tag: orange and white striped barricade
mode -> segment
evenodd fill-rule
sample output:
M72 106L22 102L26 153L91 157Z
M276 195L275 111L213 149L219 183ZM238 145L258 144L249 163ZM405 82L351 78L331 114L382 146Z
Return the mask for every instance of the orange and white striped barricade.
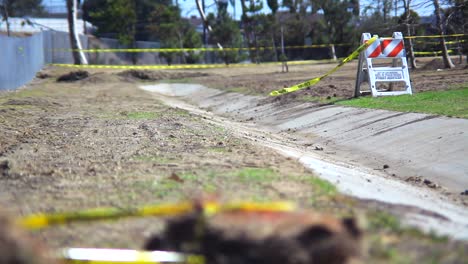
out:
M359 96L364 93L369 92L369 90L365 91L361 90L361 85L364 81L369 83L370 91L374 97L380 96L393 95L412 94L411 83L407 63L403 36L401 32L394 32L392 38L379 38L374 42L364 51L360 53L359 58L355 90L355 97ZM361 39L361 43L368 41L372 36L368 33L363 33ZM401 84L398 90L394 89L394 84L399 82ZM389 63L391 60L391 66L381 66ZM378 60L375 66L373 60ZM388 83L385 87L384 83Z

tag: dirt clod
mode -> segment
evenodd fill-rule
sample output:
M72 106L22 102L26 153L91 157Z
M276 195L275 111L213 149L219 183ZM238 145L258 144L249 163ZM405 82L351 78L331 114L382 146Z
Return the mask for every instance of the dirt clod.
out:
M80 70L78 71L73 71L66 74L62 75L57 78L57 82L73 82L85 79L90 76L89 72Z
M441 187L437 184L427 179L424 179L423 183L428 187L431 188L438 188Z
M150 76L150 72L149 71L133 70L129 70L119 73L118 75L126 77L130 77L142 80L150 80L154 79Z
M0 160L0 175L3 176L7 176L9 175L10 165L10 164L8 160Z
M50 74L43 72L38 72L36 75L37 78L42 79L50 78L51 76Z
M117 73L117 75L123 77L129 81L133 80L146 81L154 81L166 79L180 79L184 78L201 77L209 74L197 72L179 72L167 71L135 70L127 70Z
M404 180L407 182L417 183L421 183L423 181L422 177L418 176L411 176L409 177L408 177Z
M170 176L167 179L181 183L185 182L184 181L181 177L174 172L172 172Z

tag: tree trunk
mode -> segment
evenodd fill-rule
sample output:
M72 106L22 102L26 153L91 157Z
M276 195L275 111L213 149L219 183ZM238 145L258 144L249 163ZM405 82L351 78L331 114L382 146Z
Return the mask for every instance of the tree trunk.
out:
M84 54L81 50L82 49L81 44L79 40L77 32L75 30L75 24L77 16L77 0L67 0L66 5L67 3L67 17L68 21L69 29L70 44L73 51L72 53L73 55L74 64L80 65L83 64L88 64L86 58Z
M453 68L455 67L451 60L450 56L449 56L446 44L445 39L446 38L442 37L440 39L440 44L442 51L442 55L445 68ZM439 34L443 36L445 34L443 24L441 12L439 2L438 0L433 0L434 8L435 8L436 22L439 32Z
M272 42L273 52L275 59L276 62L278 62L278 54L276 45L275 40L275 36L273 32L272 35Z
M177 32L178 36L179 46L180 49L183 49L184 47L183 41L183 37L181 33L182 32ZM179 54L181 54L181 59L183 64L187 64L187 62L185 56L185 52L183 51Z
M131 49L135 49L137 48L136 39L136 23L135 21L129 25L130 29L129 36L131 37L130 42ZM136 65L138 60L138 54L135 52L131 52L131 60L133 65ZM133 10L137 10L137 4L138 4L137 0L133 0L132 2L131 0L131 7Z
M404 3L404 7L406 14L405 23L408 37L412 36L411 30L410 17L411 19L410 6L411 0L405 0ZM408 45L409 49L407 55L409 59L411 69L416 69L417 67L416 60L414 54L413 43L411 38L408 38Z
M137 58L137 54L136 52L132 52L131 55L132 64L135 65L136 65L138 60ZM131 43L131 49L136 49L137 47L135 39L133 37L133 39Z
M204 7L203 7L201 2L199 1L201 0L195 0L197 7L198 10L201 18L202 18L204 25L204 29L205 27L206 28L208 32L212 32L212 28L211 27L208 23L208 21L204 11ZM206 33L205 33L204 34L204 41L206 45L207 43L207 38ZM217 43L218 47L222 48L222 46L219 42ZM204 30L204 32L205 32L205 28Z
M409 49L407 55L409 59L410 65L410 66L412 69L416 69L417 68L416 59L414 55L414 51L412 39L410 38L408 38L407 41L408 41L408 45ZM408 23L406 24L407 30L407 35L408 37L412 35L411 33L410 24Z
M253 35L250 28L251 24L250 23L251 21L247 15L248 8L245 2L247 0L240 0L242 9L242 14L241 18L242 26L244 30L245 40L247 41L247 45L249 49L248 52L249 52L249 56L252 62L256 62L256 54L257 50L255 48L255 52L252 52L252 48L254 48L254 44L252 39Z
M3 14L4 16L4 20L6 24L7 34L7 36L10 36L10 27L9 22L8 18L9 20L8 5L8 0L4 0L3 5L4 10Z

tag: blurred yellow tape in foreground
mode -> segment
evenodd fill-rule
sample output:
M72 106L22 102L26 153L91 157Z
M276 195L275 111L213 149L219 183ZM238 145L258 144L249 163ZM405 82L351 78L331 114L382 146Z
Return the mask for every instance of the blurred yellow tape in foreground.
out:
M38 229L53 225L63 224L80 221L92 221L108 219L114 219L126 217L145 216L168 216L181 214L190 212L194 210L193 204L188 202L184 203L148 206L132 209L106 208L98 208L80 211L50 214L35 214L19 219L19 224L29 229Z
M118 218L145 216L172 216L184 214L201 210L207 215L215 214L219 212L230 211L244 211L267 212L285 212L294 210L296 207L293 203L281 202L258 203L250 202L231 203L203 202L199 204L191 202L184 202L172 204L168 204L145 206L137 208L124 209L116 208L98 208L72 212L45 214L40 213L27 216L19 219L18 221L21 226L30 229L38 229L53 225L65 224L73 222L85 222L101 220L120 219Z
M370 39L366 42L360 46L347 57L341 61L338 65L328 72L321 76L302 83L292 86L288 88L285 88L278 90L273 91L269 94L272 96L276 96L292 92L309 87L314 85L329 75L333 73L345 64L355 58L370 45L377 40L378 36L374 36L374 37Z

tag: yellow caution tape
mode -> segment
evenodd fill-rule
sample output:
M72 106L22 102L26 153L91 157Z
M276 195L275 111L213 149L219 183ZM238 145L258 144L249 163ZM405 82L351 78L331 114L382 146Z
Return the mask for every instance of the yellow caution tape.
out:
M450 37L459 37L468 36L468 34L452 34L450 35L437 35L421 36L407 36L403 38L408 39L425 38L433 38Z
M356 57L370 45L378 39L378 37L374 36L366 42L360 46L347 57L341 61L338 65L328 72L321 76L302 83L295 85L291 87L285 88L278 90L272 91L269 96L276 96L292 92L312 86L319 82L321 80L333 73L341 67L348 62L352 60Z
M264 50L269 50L278 49L281 47L244 47L240 48L230 47L217 48L219 47L207 48L136 48L114 49L73 49L57 48L59 49L51 49L52 51L57 52L62 52L79 51L88 53L111 52L128 52L132 53L147 52L192 52L199 51L203 52L210 51L241 51ZM341 43L337 44L321 44L307 45L285 46L285 49L317 48L322 48L336 46L351 46L351 43ZM450 35L439 35L417 36L411 36L403 37L406 39L429 38L452 37L461 37L468 36L468 34L452 34Z
M109 208L98 208L72 212L49 214L34 214L18 219L19 224L24 227L30 229L38 229L53 225L65 224L73 222L85 222L101 220L119 219L119 218L143 216L172 216L184 214L196 211L195 203L185 202L180 203L147 206L131 209ZM288 202L254 203L248 202L220 204L216 202L206 202L203 205L204 214L209 215L224 211L249 211L272 212L278 212L291 211L295 209L294 204Z
M49 64L53 66L63 67L78 68L101 69L141 69L139 70L148 69L155 69L153 70L162 69L199 69L212 68L235 67L249 67L256 66L256 64L228 64L230 65L222 64L199 64L177 65L86 65L64 64Z
M212 48L141 48L119 49L64 49L66 48L50 49L53 51L58 52L62 52L79 51L88 53L107 52L169 52L178 52L213 51L234 51L259 50L269 50L278 49L281 47L273 47L246 47L240 48L226 47L220 48L216 47ZM308 45L288 46L283 47L286 49L316 48L319 48L335 46L350 46L350 43L344 43L340 44L322 44Z
M434 51L430 52L414 51L416 52L412 52L416 55L438 55L442 54L442 51ZM452 53L455 51L451 50L447 50L448 53Z
M199 64L177 65L86 65L64 64L50 64L48 65L60 67L78 68L101 69L137 69L141 70L146 69L154 70L169 69L200 69L234 67L255 67L269 65L281 65L283 62L268 62L260 64L250 63L227 64ZM318 60L296 61L289 61L287 65L301 65L323 63L335 62L336 60L328 59L326 60Z
M132 209L106 208L98 208L80 211L72 212L49 214L35 214L19 219L19 224L28 229L38 229L53 225L63 224L80 221L92 221L108 219L113 219L126 217L145 216L169 216L187 213L193 211L193 204L188 202L184 203L150 206L145 206L140 208Z
M466 41L463 39L459 40L453 41L447 41L444 43L448 45L455 44L463 43ZM435 42L418 41L414 41L417 43L427 44L434 45L440 45L440 42L436 41L438 42L433 41Z

